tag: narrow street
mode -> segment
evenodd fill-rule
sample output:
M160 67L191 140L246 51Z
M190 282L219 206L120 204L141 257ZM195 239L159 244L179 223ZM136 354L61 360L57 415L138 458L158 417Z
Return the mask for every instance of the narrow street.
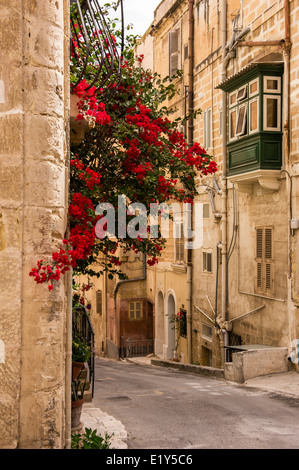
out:
M102 358L96 360L95 393L93 404L122 422L128 433L128 449L299 449L299 400L274 395L260 390L226 382L225 380L196 376L192 374L151 366L145 366L124 362L118 362Z

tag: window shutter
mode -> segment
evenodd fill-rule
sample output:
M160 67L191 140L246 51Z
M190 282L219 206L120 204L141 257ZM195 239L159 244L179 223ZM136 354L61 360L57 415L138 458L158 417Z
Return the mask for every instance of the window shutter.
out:
M264 227L262 228L257 228L256 231L256 290L260 292L267 293L272 292L274 287L273 270L274 270L273 263L273 227Z
M272 291L273 289L273 264L272 260L273 256L272 251L273 253L273 229L271 228L265 228L265 286L266 290Z
M272 228L266 228L265 231L265 256L266 260L272 260Z
M169 75L171 76L175 74L179 68L179 29L170 32L169 35Z
M256 258L262 259L263 247L263 229L259 228L257 229L256 230Z
M257 279L256 281L257 289L260 290L262 289L262 264L261 262L257 262Z
M266 271L265 280L265 289L271 291L272 291L272 277L273 279L272 272L272 264L270 263L266 263L265 267Z

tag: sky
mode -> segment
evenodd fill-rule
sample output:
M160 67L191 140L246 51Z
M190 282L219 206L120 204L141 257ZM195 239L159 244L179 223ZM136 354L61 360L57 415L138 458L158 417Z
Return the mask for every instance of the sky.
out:
M133 22L134 28L130 33L142 36L146 31L150 25L154 18L154 11L161 1L162 0L123 0L124 7L124 11L125 25Z

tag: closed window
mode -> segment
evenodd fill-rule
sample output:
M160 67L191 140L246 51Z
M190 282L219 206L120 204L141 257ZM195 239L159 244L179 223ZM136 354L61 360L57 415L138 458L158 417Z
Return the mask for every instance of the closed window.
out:
M175 241L175 262L179 263L183 263L185 258L184 241L183 224L181 223L175 223L174 229Z
M213 332L213 330L211 326L205 323L202 323L202 337L210 341L212 340Z
M256 230L256 291L262 293L269 294L273 293L274 283L273 274L273 227L257 227Z
M203 252L203 272L212 273L212 253L208 252Z
M249 106L249 132L250 134L258 131L259 129L259 109L258 111L259 102L258 98L254 98L256 99L251 100Z
M129 320L141 320L143 317L142 301L134 301L129 303Z
M281 92L281 81L280 77L266 76L264 76L264 93L275 93L280 94Z
M184 60L187 60L188 58L188 45L187 43L184 47Z
M169 75L171 76L175 75L180 67L180 28L177 28L170 32L169 33Z
M280 96L272 95L264 95L264 130L276 131L280 131L281 127L281 100Z

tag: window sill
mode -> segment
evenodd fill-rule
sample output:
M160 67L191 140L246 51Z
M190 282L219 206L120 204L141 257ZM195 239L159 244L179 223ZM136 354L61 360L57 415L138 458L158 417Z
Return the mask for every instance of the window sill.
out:
M174 263L173 262L171 266L173 271L173 272L178 273L186 273L187 271L187 266L184 264Z

